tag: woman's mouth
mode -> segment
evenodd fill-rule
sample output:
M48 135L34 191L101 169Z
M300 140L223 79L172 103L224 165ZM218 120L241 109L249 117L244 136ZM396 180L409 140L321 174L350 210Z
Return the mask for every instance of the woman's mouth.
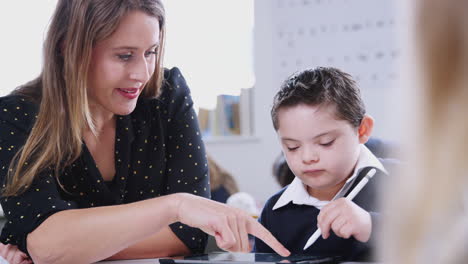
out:
M133 99L137 97L138 97L140 88L118 88L116 89L119 93L119 94L128 99Z

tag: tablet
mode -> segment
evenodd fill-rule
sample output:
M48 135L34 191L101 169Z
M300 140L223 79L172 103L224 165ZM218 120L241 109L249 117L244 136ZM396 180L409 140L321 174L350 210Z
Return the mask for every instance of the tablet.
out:
M190 263L199 264L235 264L258 263L300 263L305 264L328 263L337 263L338 258L332 257L304 255L292 255L288 257L281 257L280 255L272 253L242 253L220 252L214 252L209 254L195 255L189 256L179 259L161 259L158 261L162 264Z

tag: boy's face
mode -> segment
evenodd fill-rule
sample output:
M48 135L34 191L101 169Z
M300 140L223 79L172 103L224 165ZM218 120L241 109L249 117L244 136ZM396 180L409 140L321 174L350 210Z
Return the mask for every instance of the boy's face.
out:
M279 108L278 117L279 128L277 132L288 164L295 175L300 178L307 187L309 194L321 200L330 200L339 191L353 171L360 152L360 144L366 142L371 131L373 123L369 116L365 117L364 125L370 123L370 128L355 128L347 121L336 118L336 107L332 105L323 105L313 106L301 104L296 106Z

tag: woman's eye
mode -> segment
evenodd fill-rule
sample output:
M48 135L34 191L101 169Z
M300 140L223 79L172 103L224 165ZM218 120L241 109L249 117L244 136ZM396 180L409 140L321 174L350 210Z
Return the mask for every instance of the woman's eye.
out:
M324 143L320 143L321 146L327 147L331 146L334 142L336 140L331 140L331 141Z
M120 60L125 61L131 60L130 59L132 56L132 54L118 54L117 56Z
M149 51L145 53L145 54L146 57L150 57L151 55L155 55L158 53L155 51Z

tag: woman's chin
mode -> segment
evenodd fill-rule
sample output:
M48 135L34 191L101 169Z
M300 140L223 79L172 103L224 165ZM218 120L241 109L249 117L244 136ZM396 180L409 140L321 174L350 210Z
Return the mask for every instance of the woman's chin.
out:
M135 106L132 107L120 108L119 108L114 111L115 116L116 115L125 116L130 114L135 110Z

